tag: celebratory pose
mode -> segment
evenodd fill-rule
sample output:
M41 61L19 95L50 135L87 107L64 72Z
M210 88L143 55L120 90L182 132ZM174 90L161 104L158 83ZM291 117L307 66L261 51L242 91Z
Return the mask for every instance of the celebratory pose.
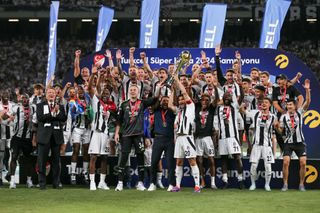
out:
M143 191L146 189L143 184L144 174L144 146L143 135L144 115L144 111L146 108L155 104L158 98L158 95L152 98L144 99L138 99L139 93L139 88L136 84L131 84L128 89L129 89L129 100L123 102L119 108L117 125L115 132L115 139L116 143L121 143L121 155L119 167L118 183L115 191L122 191L123 189L124 170L130 153L131 151L131 147L134 146L137 157L139 180L137 186L137 190ZM120 138L120 133L121 135L121 141Z
M270 187L271 173L272 171L271 164L274 163L274 156L275 152L276 144L273 144L272 135L273 127L277 125L277 120L276 116L269 111L270 107L272 103L271 99L264 97L261 104L260 110L256 110L246 111L246 116L250 118L253 122L253 131L254 135L253 138L253 146L250 157L251 169L250 168L251 179L251 183L250 190L255 190L256 188L255 182L257 178L257 169L260 158L264 160L265 174L265 191L271 191Z
M280 125L278 129L282 133L284 130L285 137L283 151L283 186L282 191L288 191L288 181L289 171L290 159L292 152L295 152L299 159L300 167L300 176L299 191L305 191L304 183L306 170L306 148L305 139L302 131L303 125L303 115L307 110L310 104L311 100L310 86L310 82L307 78L304 83L304 87L306 91L306 99L301 108L297 107L297 102L293 99L288 100L286 104L287 112L281 116L280 121Z
M230 92L226 92L223 97L223 105L217 107L216 114L214 117L214 128L219 136L218 147L219 151L222 161L222 174L223 188L226 188L228 184L227 167L228 155L232 155L235 160L238 173L238 178L239 188L242 189L244 188L243 177L242 172L243 174L243 167L240 154L241 152L238 127L239 119L242 119L238 111L238 106L236 96L232 96Z
M196 158L197 154L193 136L193 125L195 117L195 106L183 85L181 83L176 74L175 79L175 83L178 88L181 92L181 95L178 96L178 104L179 106L178 113L175 119L176 141L174 153L174 157L176 158L176 186L171 190L174 192L180 191L181 187L181 182L183 175L183 166L184 158L187 158L192 171L192 175L193 175L195 186L193 191L199 193L201 190L199 177L200 179L199 169L196 162Z

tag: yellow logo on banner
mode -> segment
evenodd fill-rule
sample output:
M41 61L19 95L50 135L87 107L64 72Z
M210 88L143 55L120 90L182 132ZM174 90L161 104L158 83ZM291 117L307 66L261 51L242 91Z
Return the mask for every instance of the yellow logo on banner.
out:
M315 128L319 126L320 124L320 115L317 111L313 110L310 110L304 113L304 115L305 121L304 119L304 124L309 126L309 128Z
M318 176L318 172L316 168L315 167L311 165L307 165L306 168L306 172L305 176L306 180L306 183L312 183L316 181Z
M281 69L285 69L289 64L289 60L287 56L283 54L279 54L281 55L277 55L275 59L276 63L276 66L280 68Z

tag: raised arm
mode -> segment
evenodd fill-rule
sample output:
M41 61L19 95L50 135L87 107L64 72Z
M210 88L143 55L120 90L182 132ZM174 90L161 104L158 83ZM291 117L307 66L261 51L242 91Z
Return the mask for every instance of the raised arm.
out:
M75 53L74 68L74 76L75 78L79 76L80 74L80 60L81 50L76 50Z
M175 81L175 85L176 84L178 88L181 92L186 102L191 101L193 100L191 99L183 85L181 83L178 77L178 75L175 75L174 77Z
M200 81L199 82L198 76L203 66L204 65L200 65L193 73L191 79L191 83L194 84L198 85Z
M121 50L119 49L117 49L116 54L117 66L119 70L119 72L121 79L122 79L125 73L124 73L122 69L121 60L123 56Z
M147 61L146 54L145 52L141 52L140 55L140 57L143 61L143 66L144 68L148 73L150 79L153 79L154 75L152 70L150 66Z
M53 86L53 82L55 78L55 74L54 76L53 74L49 80L48 84L46 86L46 92L49 88L50 90Z
M305 88L306 92L306 98L304 104L302 106L303 110L306 111L307 111L310 105L311 100L311 96L310 81L309 79L305 79L305 81L303 87Z
M71 82L68 82L64 87L61 93L60 94L60 98L63 98L65 95L67 91L71 86Z
M299 80L302 76L302 73L300 72L298 72L294 78L289 81L289 84L292 85L293 85L298 82L299 83L300 83Z
M133 66L135 66L134 59L134 57L135 47L131 47L129 50L129 59L131 68Z
M105 55L108 59L109 65L110 67L114 67L114 64L112 58L112 54L110 50L106 50Z
M97 77L97 72L93 72L91 76L90 76L88 88L89 94L92 99L93 95L94 97L95 91L93 87L93 83L95 78L96 75Z
M217 73L218 83L219 81L220 85L224 85L226 81L226 80L223 75L220 63L220 55L222 51L221 47L219 44L215 49L215 60Z

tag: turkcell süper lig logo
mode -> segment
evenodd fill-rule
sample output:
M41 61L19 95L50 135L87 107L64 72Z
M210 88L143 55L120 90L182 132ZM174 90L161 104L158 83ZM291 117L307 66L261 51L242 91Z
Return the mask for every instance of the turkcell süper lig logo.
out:
M317 111L313 110L308 110L308 111L304 113L304 125L306 125L310 128L315 128L319 126L320 124L320 115Z
M289 64L289 60L287 56L283 54L279 54L281 55L277 55L275 59L276 65L278 67L281 69L285 69Z
M316 168L315 167L311 165L307 165L306 167L306 171L305 178L306 183L312 183L316 181L318 176L318 172Z

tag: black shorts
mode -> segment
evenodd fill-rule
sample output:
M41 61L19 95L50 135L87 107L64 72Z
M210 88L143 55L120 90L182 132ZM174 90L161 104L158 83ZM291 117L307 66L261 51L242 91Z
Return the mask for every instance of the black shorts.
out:
M293 151L294 151L299 158L303 156L306 156L306 145L303 143L296 143L292 144L286 143L284 145L283 152L283 156L291 156Z
M132 145L134 145L135 151L136 154L143 153L144 151L144 144L143 137L141 135L138 135L134 136L125 136L121 138L121 151L125 153L130 153L131 151Z
M20 156L18 155L22 152L24 156L29 156L32 152L33 150L32 143L31 139L24 139L14 136L13 136L11 140L11 145L12 155Z

